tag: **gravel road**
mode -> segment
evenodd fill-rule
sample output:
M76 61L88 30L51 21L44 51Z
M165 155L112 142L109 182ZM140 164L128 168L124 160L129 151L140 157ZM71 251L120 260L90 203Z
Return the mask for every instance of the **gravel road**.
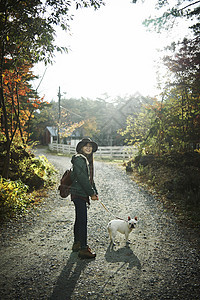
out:
M200 299L200 258L196 239L188 238L187 229L179 228L173 216L151 195L138 186L126 173L121 167L116 164L95 161L95 180L99 193L100 199L113 214L119 217L124 218L138 216L137 228L129 234L130 243L127 247L123 235L118 234L117 243L113 250L109 250L109 239L107 229L107 224L113 217L102 206L99 201L92 201L88 213L88 245L96 252L97 256L95 260L79 260L77 253L72 253L74 212L74 207L70 199L61 199L56 190L50 190L44 202L35 209L30 211L28 215L17 222L9 222L6 227L1 229L0 244L0 299L36 300L45 299L55 300L80 299L126 299L131 297L135 300L158 299L189 299L193 300ZM70 166L70 158L54 155L44 152L47 157L55 166L61 174Z

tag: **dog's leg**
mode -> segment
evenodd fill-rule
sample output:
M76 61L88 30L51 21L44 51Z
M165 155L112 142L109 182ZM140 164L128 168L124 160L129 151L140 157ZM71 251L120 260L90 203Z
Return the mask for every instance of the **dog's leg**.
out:
M129 233L125 233L125 238L127 247L130 243L130 241L128 239Z
M108 226L108 231L110 240L112 243L112 234L110 228Z
M111 250L113 250L115 243L114 245L112 241L110 241L109 248Z
M108 231L110 239L110 246L113 245L114 246L115 245L114 241L115 235L116 237L116 232L112 232L114 231L109 228L111 227L108 227Z
M116 233L118 232L112 231L111 234L111 240L114 247L115 245L115 244L114 240L116 236Z

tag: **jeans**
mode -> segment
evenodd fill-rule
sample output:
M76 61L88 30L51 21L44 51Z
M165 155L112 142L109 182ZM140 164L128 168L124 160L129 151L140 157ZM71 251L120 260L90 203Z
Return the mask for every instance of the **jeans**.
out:
M82 199L77 198L73 199L73 200L75 207L75 214L74 233L74 242L80 242L81 246L81 248L83 248L87 247L87 208L86 201Z

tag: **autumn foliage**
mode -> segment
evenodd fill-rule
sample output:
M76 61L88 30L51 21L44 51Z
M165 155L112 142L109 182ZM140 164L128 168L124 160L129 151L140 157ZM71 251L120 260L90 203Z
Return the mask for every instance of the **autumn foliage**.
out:
M19 144L21 144L25 147L29 140L30 136L29 128L31 120L34 116L34 111L43 107L48 104L37 96L36 92L32 90L30 82L35 78L31 70L33 66L27 62L18 65L14 63L12 59L6 58L3 65L2 80L1 108L1 140L4 146L2 146L6 152L5 157L3 169L2 173L3 177L8 177L9 166L10 162L10 149L13 142L15 141Z
M27 142L29 136L29 132L28 130L30 121L34 116L34 111L44 105L43 99L39 99L35 93L31 88L29 83L34 77L31 71L32 65L28 64L24 64L24 65L17 68L5 69L2 76L3 78L3 91L5 102L6 117L4 116L2 124L2 131L4 135L8 134L11 140L15 137L20 137L22 140L22 142ZM5 63L6 66L9 66L11 62L7 59ZM5 124L5 119L7 120L7 124ZM5 132L7 128L7 133Z

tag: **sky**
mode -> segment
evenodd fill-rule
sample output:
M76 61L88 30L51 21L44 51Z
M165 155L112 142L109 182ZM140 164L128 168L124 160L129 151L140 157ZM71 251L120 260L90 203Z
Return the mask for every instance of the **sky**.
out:
M58 30L57 33L56 43L60 46L62 45L71 47L69 53L65 54L56 54L55 63L46 67L41 63L35 66L34 71L34 75L39 75L39 79L34 82L33 87L36 89L44 73L44 77L38 89L39 95L44 96L46 101L57 100L60 86L62 98L73 98L87 97L92 99L101 98L105 98L105 93L111 97L132 95L138 92L145 96L154 96L158 94L156 79L156 74L159 54L157 50L165 45L169 37L169 33L165 32L160 35L155 32L150 32L142 25L142 21L150 15L154 6L153 4L154 0L144 2L144 4L134 4L129 0L106 0L106 5L96 11L91 8L82 9L75 12L74 18L70 25L71 27L71 35Z

